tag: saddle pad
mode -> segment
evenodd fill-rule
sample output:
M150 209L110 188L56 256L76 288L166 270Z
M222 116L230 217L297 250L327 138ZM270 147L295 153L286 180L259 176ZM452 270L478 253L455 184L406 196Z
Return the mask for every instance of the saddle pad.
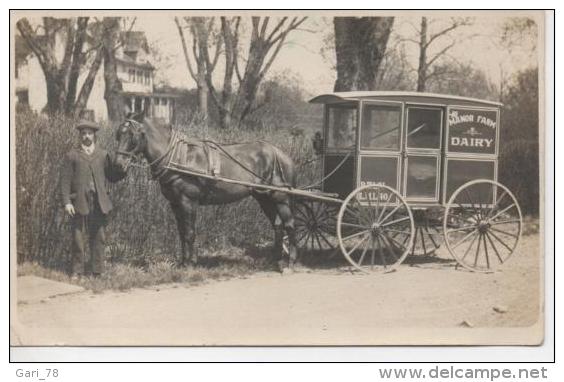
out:
M166 167L173 170L187 170L215 176L220 175L221 163L221 159L218 150L214 147L204 142L188 139L181 136L177 136L175 145L170 156Z

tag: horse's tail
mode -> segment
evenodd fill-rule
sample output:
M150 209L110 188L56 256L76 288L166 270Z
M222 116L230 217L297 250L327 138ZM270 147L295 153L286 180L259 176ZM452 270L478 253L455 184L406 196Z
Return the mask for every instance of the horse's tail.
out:
M274 145L271 145L273 150L274 156L273 176L272 179L279 178L283 186L288 187L295 188L297 184L297 174L295 170L295 166L293 160L285 153Z

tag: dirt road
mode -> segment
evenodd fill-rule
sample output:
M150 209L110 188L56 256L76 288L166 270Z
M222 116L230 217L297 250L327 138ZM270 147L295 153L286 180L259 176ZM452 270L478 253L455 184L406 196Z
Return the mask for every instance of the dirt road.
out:
M365 344L521 343L523 329L537 323L537 331L526 330L529 344L542 340L542 326L539 320L540 301L538 235L524 237L519 250L503 270L493 274L479 274L455 269L452 263L430 263L415 266L403 265L394 274L364 275L336 271L304 272L283 276L273 273L258 274L249 278L207 283L201 286L169 285L145 289L97 294L86 292L18 305L18 320L14 326L19 344L30 345L235 345ZM492 337L491 327L496 328L496 337Z

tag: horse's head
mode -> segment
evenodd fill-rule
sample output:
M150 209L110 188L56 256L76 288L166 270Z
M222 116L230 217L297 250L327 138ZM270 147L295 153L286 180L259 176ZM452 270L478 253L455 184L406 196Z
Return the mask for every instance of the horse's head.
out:
M139 159L139 155L143 153L146 147L146 141L144 125L144 112L139 113L128 113L126 116L125 121L118 126L116 133L117 147L115 163L121 170L126 171L133 160Z

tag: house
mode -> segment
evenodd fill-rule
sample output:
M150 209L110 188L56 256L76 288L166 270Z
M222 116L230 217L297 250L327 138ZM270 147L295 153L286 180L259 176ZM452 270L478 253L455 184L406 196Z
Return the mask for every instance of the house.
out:
M176 93L161 91L155 87L154 82L155 67L150 62L150 52L145 33L140 31L121 32L121 44L116 51L117 74L122 83L124 104L133 112L145 110L148 116L169 123L175 121L175 107L176 101L180 96ZM40 113L47 101L47 93L45 79L39 63L21 36L16 35L15 44L16 61L15 76L17 104L17 109L27 108ZM103 64L97 73L85 112L88 118L96 120L106 120L108 116L104 93L105 86L104 81ZM81 73L78 84L79 88L82 86L86 73Z

